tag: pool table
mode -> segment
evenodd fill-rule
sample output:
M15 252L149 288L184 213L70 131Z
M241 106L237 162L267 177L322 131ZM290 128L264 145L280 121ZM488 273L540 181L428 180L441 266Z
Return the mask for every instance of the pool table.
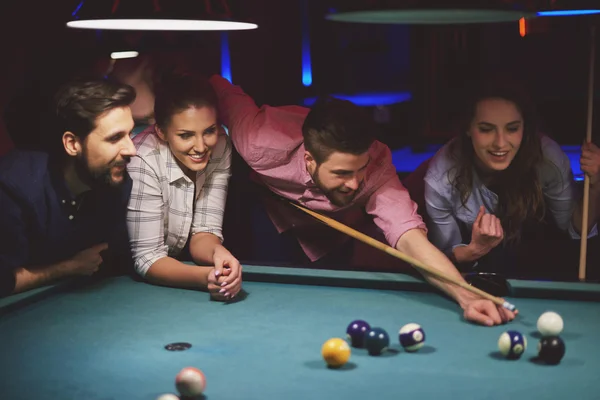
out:
M205 399L346 399L504 399L600 399L600 288L599 284L512 281L511 301L520 309L520 317L508 325L489 328L466 323L456 305L417 278L400 274L244 265L244 295L231 304L211 301L206 293L155 286L124 276L69 282L2 299L0 303L0 399L154 400L162 393L176 393L174 377L185 366L201 368L207 380ZM363 349L353 349L349 362L340 369L328 369L321 356L321 345L331 337L344 337L347 323L360 318L389 332L392 348L381 356L371 356ZM561 363L552 367L536 361L537 345L536 320L546 309L561 313L566 325L562 336L568 349ZM528 339L528 348L520 360L506 360L498 353L497 340L506 329L520 330ZM398 341L398 328L411 321L421 324L426 334L426 346L414 354L403 351ZM165 344L186 341L193 345L186 351L166 351Z

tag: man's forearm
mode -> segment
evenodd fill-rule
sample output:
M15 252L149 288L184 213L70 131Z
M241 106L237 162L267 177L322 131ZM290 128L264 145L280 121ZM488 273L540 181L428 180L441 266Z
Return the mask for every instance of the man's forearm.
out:
M36 288L51 284L61 279L68 277L72 275L73 268L71 259L50 265L41 267L20 267L15 270L15 287L13 291L13 294L24 292Z
M425 232L419 229L413 229L403 234L395 247L400 251L412 257L430 267L458 281L464 281L462 276L451 261L427 239ZM441 279L435 277L423 271L419 270L427 281L437 287L455 300L462 308L468 300L478 297L477 296L458 286Z

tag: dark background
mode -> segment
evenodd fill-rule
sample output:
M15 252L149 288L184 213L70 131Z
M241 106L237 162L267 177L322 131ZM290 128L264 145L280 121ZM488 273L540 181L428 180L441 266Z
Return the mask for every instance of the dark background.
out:
M521 38L517 23L478 25L425 26L348 24L328 21L323 17L331 7L327 0L249 0L230 2L240 14L259 24L259 30L228 32L233 83L240 85L260 104L302 104L305 98L328 93L409 92L412 100L388 106L389 122L381 126L380 139L394 150L409 145L417 150L428 144L443 143L453 135L452 122L466 85L474 79L492 79L499 75L510 76L526 87L536 102L544 130L562 145L580 145L585 139L590 46L590 19L577 17L547 18L528 22L528 34ZM123 34L67 29L65 24L80 1L6 0L0 6L0 136L5 129L17 147L36 148L48 128L40 113L59 84L75 74L92 70L99 61L106 60ZM139 45L142 52L186 53L192 56L203 73L220 72L221 49L219 32L161 33L128 34L131 43ZM302 48L303 26L308 28L312 61L313 83L309 88L302 85ZM576 267L578 260L578 242L571 242L564 262ZM549 247L547 242L531 252L539 254ZM146 4L149 0L120 0L127 3ZM599 78L600 62L596 62L596 82ZM596 251L597 242L590 242L590 252ZM599 101L595 101L594 115L598 115ZM595 257L589 264L598 264Z
M327 21L324 17L329 9L327 0L250 0L240 2L230 1L241 14L259 24L258 30L229 32L233 83L240 85L261 104L301 104L305 97L326 93L356 93L386 91L409 91L413 100L391 106L391 122L384 130L382 139L392 147L427 142L442 142L453 134L450 129L451 116L466 82L475 78L483 79L501 74L513 77L529 88L536 101L546 131L563 144L581 144L586 130L586 108L590 50L589 19L568 17L530 21L528 36L520 37L517 23L478 25L419 26L351 24ZM0 4L1 106L5 109L16 96L27 93L27 105L5 117L11 126L10 133L18 144L27 142L32 121L22 121L23 108L30 117L35 115L37 97L45 100L55 85L75 72L87 68L98 58L106 58L109 50L108 35L93 31L66 29L65 24L80 0L53 2L34 0L28 2L11 0ZM220 72L220 32L201 32L194 33L143 34L144 51L179 50L192 53L207 71ZM313 74L313 85L307 88L302 85L302 16L307 9ZM122 4L129 3L145 4L149 0L121 0Z

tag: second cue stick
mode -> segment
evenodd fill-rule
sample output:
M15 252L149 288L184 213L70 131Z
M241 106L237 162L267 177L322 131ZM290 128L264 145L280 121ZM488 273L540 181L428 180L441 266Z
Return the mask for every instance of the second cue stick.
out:
M584 184L582 222L580 249L579 275L578 276L580 281L585 281L586 277L587 244L589 204L589 197L590 183L588 175L584 173ZM595 27L591 26L591 40L590 63L588 90L587 130L586 133L586 143L591 142L592 138L593 103L594 93L595 44Z

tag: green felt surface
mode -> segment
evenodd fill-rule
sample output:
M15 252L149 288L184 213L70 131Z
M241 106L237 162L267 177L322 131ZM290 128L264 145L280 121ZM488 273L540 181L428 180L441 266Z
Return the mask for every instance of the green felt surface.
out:
M575 300L542 300L530 297L537 290L587 297L599 292L598 285L524 282L513 282L516 292L526 297L513 298L522 316L510 325L488 328L465 323L453 302L427 290L428 286L413 278L397 275L245 266L245 289L249 294L244 300L231 304L211 302L206 293L159 287L119 277L78 287L67 285L25 296L4 299L0 305L0 367L2 371L0 399L84 399L88 400L129 399L154 399L161 393L174 392L174 376L184 366L194 366L203 370L207 378L206 399L396 399L408 396L422 398L533 399L598 399L597 373L600 369L600 349L597 338L600 327L600 302ZM354 349L348 366L340 370L327 370L320 356L321 344L330 337L344 337L346 325L358 317L387 330L392 340L392 351L380 357L369 357L364 350ZM561 313L565 321L566 356L559 366L538 365L533 360L538 339L534 333L537 318L546 309ZM497 353L497 339L507 328L522 331L530 343L525 355L518 361L503 360ZM397 337L398 328L409 322L418 322L425 328L427 347L411 355L401 350ZM181 341L192 343L193 347L185 352L167 352L163 345ZM385 290L391 279L406 290Z

